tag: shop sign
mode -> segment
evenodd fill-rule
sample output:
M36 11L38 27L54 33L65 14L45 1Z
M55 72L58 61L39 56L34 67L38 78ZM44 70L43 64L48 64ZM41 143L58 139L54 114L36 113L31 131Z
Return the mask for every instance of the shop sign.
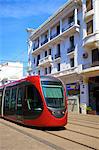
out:
M66 87L67 90L79 90L80 86L79 88L79 83L70 83L72 84L67 84Z

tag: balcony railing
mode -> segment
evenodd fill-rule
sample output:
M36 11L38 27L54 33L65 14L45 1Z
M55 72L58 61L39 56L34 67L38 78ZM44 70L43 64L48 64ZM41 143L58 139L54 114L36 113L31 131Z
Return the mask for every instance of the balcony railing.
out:
M57 53L55 56L55 59L59 58L60 56L61 58L60 53Z
M99 66L99 61L94 61L96 62L84 64L82 67L83 70L86 69L97 66Z
M74 74L78 72L81 72L82 70L82 65L78 65L77 67L71 67L73 68L70 67L64 70L57 72L53 73L54 76L58 77L66 75Z
M59 32L58 32L53 35L51 35L50 40L59 35L61 33Z
M41 46L48 42L48 38L46 38L42 43L41 41Z
M33 48L33 51L39 47L39 44Z
M88 63L83 65L82 66L83 71L85 69L87 69L91 67L91 63Z
M52 62L52 56L50 55L47 56L39 60L39 66L43 66L48 64Z
M73 52L75 50L75 46L74 45L72 46L71 47L67 49L67 53Z
M67 27L62 28L62 32L66 31L68 29L74 25L74 21L70 23L69 23Z
M99 61L94 61L91 66L93 67L98 66L99 66Z
M32 71L32 67L28 66L27 69L27 71L28 73Z
M69 23L67 27L66 25L66 27L62 28L62 32L66 31L68 29L74 25L75 24L74 20L73 22ZM80 25L80 21L78 20L77 19L77 24Z

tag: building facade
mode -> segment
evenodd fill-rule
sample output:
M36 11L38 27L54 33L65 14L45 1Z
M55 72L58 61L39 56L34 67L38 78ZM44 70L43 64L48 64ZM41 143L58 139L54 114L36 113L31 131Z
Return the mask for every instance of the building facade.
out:
M19 62L6 62L8 63L4 63L0 64L0 85L5 84L5 83L14 81L19 79L23 77L23 64Z
M98 113L99 111L99 21L98 17L99 13L99 0L70 0L62 7L42 25L34 31L29 32L28 43L28 50L29 74L49 75L50 74L59 78L65 83L67 89L68 99L69 99L68 103L70 111L74 110L78 112L80 111L86 114L85 106L89 106Z

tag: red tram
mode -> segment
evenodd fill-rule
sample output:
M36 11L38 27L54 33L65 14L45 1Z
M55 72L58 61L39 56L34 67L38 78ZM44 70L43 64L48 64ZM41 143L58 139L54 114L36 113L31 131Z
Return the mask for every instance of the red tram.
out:
M62 82L58 79L53 77L47 76L29 76L25 78L20 80L0 87L0 116L7 119L17 122L27 125L31 126L48 127L58 127L65 126L67 123L67 100L65 88Z

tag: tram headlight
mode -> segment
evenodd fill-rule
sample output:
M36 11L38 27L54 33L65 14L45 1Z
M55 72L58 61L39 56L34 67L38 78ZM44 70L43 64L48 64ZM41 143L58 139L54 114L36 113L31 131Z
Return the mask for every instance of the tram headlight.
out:
M65 111L62 111L62 114L65 114Z
M55 111L48 109L50 113L54 115L55 113Z
M53 110L52 112L53 116L55 113Z
M65 115L66 109L64 110L59 110L55 111L50 109L48 109L51 114L54 115Z

